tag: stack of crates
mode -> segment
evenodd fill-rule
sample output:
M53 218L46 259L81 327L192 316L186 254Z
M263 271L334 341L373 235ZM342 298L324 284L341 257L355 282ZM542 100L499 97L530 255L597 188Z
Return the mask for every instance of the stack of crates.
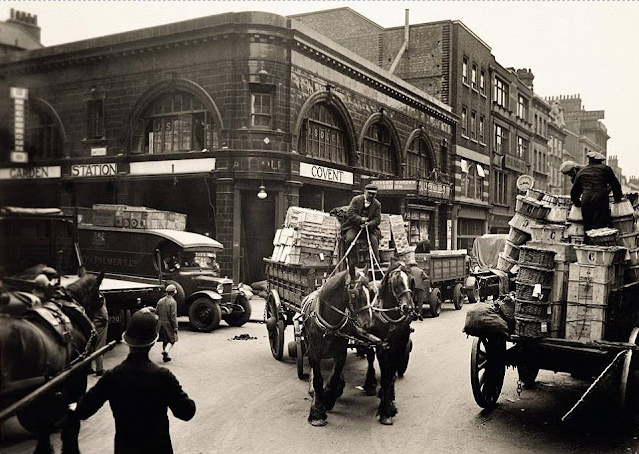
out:
M621 247L613 246L597 246L575 245L577 263L569 265L569 274L566 316L565 338L571 340L586 341L594 341L603 340L605 336L609 298L613 291L623 286L624 280L626 249Z

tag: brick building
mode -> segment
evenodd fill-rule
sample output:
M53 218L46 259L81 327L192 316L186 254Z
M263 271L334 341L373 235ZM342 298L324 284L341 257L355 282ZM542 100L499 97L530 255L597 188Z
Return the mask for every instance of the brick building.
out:
M564 145L567 133L565 127L565 122L562 109L558 102L553 101L551 105L550 116L550 120L548 123L548 139L549 161L549 191L553 194L569 194L571 187L570 178L559 172L562 163L567 160L574 160L564 150Z
M489 69L493 60L491 48L461 22L450 20L410 25L407 11L405 26L384 28L349 8L340 8L291 16L327 36L373 63L448 104L460 119L448 159L438 170L449 175L455 189L451 218L452 247L470 248L475 237L487 232L489 215L490 153L489 127L491 114Z
M326 210L346 204L370 180L392 181L379 191L385 212L401 214L421 222L420 213L429 215L423 230L438 244L445 245L451 209L449 185L427 180L429 169L445 168L457 118L444 103L295 21L270 13L228 13L9 55L0 57L0 112L7 112L0 119L0 205L89 207L95 203L122 203L187 213L189 230L214 236L226 246L220 261L223 272L247 283L263 278L262 257L270 256L275 229L282 225L287 207L295 205ZM18 146L23 147L29 163L11 160ZM264 200L255 196L262 185L268 194Z
M37 23L37 15L32 15L26 12L17 11L12 8L10 11L10 18L5 21L0 21L0 56L10 53L18 51L36 49L42 48L41 39L41 30Z

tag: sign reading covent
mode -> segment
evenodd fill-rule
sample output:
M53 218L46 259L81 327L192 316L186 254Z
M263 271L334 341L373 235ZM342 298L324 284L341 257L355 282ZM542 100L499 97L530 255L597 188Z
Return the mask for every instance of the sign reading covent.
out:
M351 185L353 184L353 173L351 172L335 169L318 165L301 162L300 165L300 176L329 182L346 184Z

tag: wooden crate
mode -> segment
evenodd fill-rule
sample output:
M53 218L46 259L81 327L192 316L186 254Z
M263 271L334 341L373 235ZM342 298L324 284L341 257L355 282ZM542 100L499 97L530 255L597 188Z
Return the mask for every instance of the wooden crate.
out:
M558 338L563 338L565 335L566 311L566 302L564 301L551 302L551 311L550 322L549 337Z
M594 305L606 305L612 288L611 284L602 284L586 281L575 281L569 280L568 285L568 290L567 301L570 303L580 303Z
M565 302L567 299L569 274L568 263L563 261L555 260L555 269L551 287L552 287L549 300L551 303L560 302Z
M573 281L590 282L600 284L608 284L613 288L622 287L625 268L625 265L621 264L613 264L609 266L583 265L576 263L572 263L569 267L569 280Z
M605 335L607 309L607 305L600 305L582 304L567 302L566 312L565 338L570 340L587 341L592 341L603 340Z
M574 244L566 243L549 243L545 242L531 241L525 245L539 249L550 250L555 251L555 261L573 262L577 261L576 254L574 248Z

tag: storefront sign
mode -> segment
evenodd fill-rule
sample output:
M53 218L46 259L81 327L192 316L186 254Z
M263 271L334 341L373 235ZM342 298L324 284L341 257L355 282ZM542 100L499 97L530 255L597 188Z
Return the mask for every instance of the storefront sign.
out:
M353 185L353 173L345 171L322 166L301 162L300 165L300 176L325 181Z
M509 169L514 170L520 173L526 173L526 165L525 161L521 159L511 155L506 154L505 157L504 166Z
M451 195L451 189L450 185L444 183L427 180L419 180L419 195L436 199L449 200Z
M42 167L21 167L0 169L0 180L36 179L40 179L61 178L61 166L44 166Z
M285 162L281 159L276 159L256 157L250 157L246 158L237 158L232 161L232 166L231 170L236 171L266 172L272 172L281 173L285 172Z
M605 111L601 110L593 111L585 111L581 110L573 112L564 111L564 117L567 119L593 120L600 120L605 118Z
M374 180L370 182L378 186L378 190L384 192L398 192L402 193L411 192L416 192L418 187L417 180Z
M117 175L117 163L102 163L98 164L91 164L71 165L71 176L76 177L92 177L115 176Z
M130 162L130 175L154 175L175 174L198 173L207 173L215 169L216 158L202 158L198 159L167 160L159 161Z
M91 156L106 156L107 152L107 151L106 147L92 147L91 150Z
M14 101L14 144L13 151L10 156L11 162L25 163L28 162L28 156L24 151L24 136L25 106L25 102L28 98L28 88L10 87L10 96Z

